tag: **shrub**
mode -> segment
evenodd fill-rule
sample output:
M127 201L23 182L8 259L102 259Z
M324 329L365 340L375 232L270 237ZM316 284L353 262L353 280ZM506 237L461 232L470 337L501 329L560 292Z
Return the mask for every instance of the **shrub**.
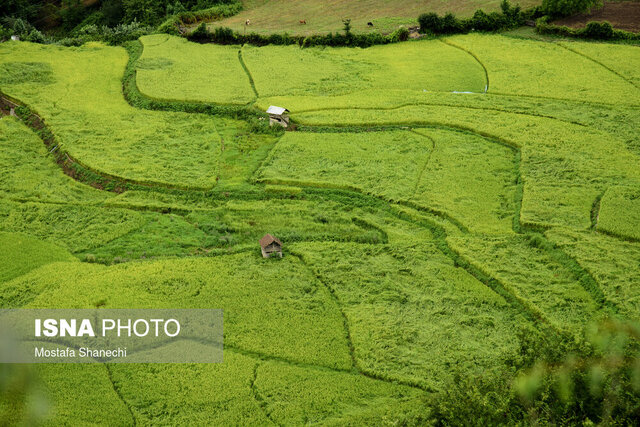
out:
M465 26L462 21L457 19L452 13L448 13L441 19L441 32L444 34L453 34L463 32Z
M206 25L207 24L203 22L193 31L186 36L189 40L202 42L203 41L209 40L211 38L211 34L208 30Z
M421 15L418 19L421 33L444 34L448 34L465 33L472 30L489 32L502 30L508 28L513 28L522 25L527 18L537 13L534 11L523 12L519 6L512 7L508 0L501 1L501 13L495 12L488 14L478 8L471 19L457 19L454 14L449 13L442 17L434 13L426 13Z
M149 26L161 25L165 30L180 23L196 23L200 21L210 21L237 14L242 8L242 3L236 0L111 0L105 0L102 11L108 24L127 23L137 21Z
M343 19L343 27L345 34L347 37L351 36L351 19Z
M536 25L536 31L540 34L547 34L567 37L571 37L589 39L620 40L626 40L631 41L640 40L640 34L620 30L616 30L607 22L589 22L585 28L576 29L565 26L561 26L549 24L549 17L545 16L537 20Z
M408 39L409 32L405 28L406 32L406 38L404 38L403 31L400 29L392 33L387 36L377 33L363 34L355 36L350 42L350 45L364 48L367 47L394 42L404 41Z
M93 26L100 27L104 25L110 26L114 26L118 24L107 24L107 23L102 12L98 11L98 12L93 13L88 16L73 29L72 33L76 32L80 29L87 26Z
M174 17L170 17L170 18L164 21L157 29L158 32L177 36L181 33L180 32L177 25L177 19Z
M541 416L539 420L551 424L564 423L586 425L586 421L591 425L637 425L640 400L640 385L637 380L640 376L640 365L638 361L638 341L640 329L637 324L614 321L605 321L586 329L583 345L551 363L543 357L528 371L519 375L514 382L514 390L530 414Z
M203 20L209 22L219 20L223 18L235 15L242 10L242 3L232 0L227 1L207 9L177 13L174 7L174 14L168 17L158 28L159 32L175 35L180 33L178 26L181 24L193 24Z
M389 42L395 43L396 42L407 41L409 37L409 31L406 27L401 27L399 28L389 35Z
M515 367L522 368L517 375L487 371L477 378L469 379L461 372L457 372L450 386L434 395L434 416L444 425L465 425L472 416L477 425L510 425L514 424L563 425L637 425L638 417L637 409L640 402L640 390L637 379L640 374L640 366L638 362L638 325L606 322L599 325L595 331L588 331L581 344L565 338L544 338L532 330L533 340L519 331L521 359Z
M181 3L177 1L176 2L175 4L168 3L166 6L166 13L167 15L171 15L183 13L187 11L187 10L182 3Z
M3 17L3 23L11 35L17 35L23 38L27 36L31 31L34 27L26 21L19 18Z
M237 42L237 38L232 29L225 27L216 27L213 32L213 41L223 44L232 44Z
M27 41L35 43L45 43L46 41L46 37L38 30L34 28L29 33L29 34L24 37L24 40Z
M555 17L567 16L587 11L595 7L602 7L602 0L543 0L542 8L546 14Z
M418 20L420 25L420 32L425 33L427 32L435 34L454 34L468 31L466 21L457 19L454 14L448 13L442 17L440 17L434 13L428 13L420 16Z
M24 21L21 19L14 20L13 31L18 34L23 35L27 34L33 28L28 22Z
M614 30L612 26L609 22L606 21L602 22L589 22L586 26L583 31L583 35L590 38L599 39L612 39L614 36Z
M409 37L409 30L403 27L386 36L379 33L355 34L330 33L325 35L316 35L305 37L291 35L287 33L280 34L276 33L267 36L255 33L244 34L238 33L227 27L216 27L213 32L207 31L206 24L201 23L195 30L185 36L190 40L200 42L211 42L221 44L251 44L256 46L273 45L288 45L297 44L303 48L315 46L327 46L334 47L347 46L364 48L376 45L406 41Z
M149 0L123 0L124 22L141 22L147 25L152 25L157 24L160 18L165 15L165 6L163 1Z
M97 25L93 24L89 24L81 27L75 32L77 36L87 36L98 37L101 33L100 29Z
M440 20L439 16L435 13L431 12L429 13L425 13L420 15L418 19L420 29L418 30L422 33L430 32L438 34L441 31Z
M0 41L2 41L10 38L12 31L9 29L1 25L0 26Z
M137 39L142 36L151 32L151 28L143 26L137 22L133 22L129 24L122 24L112 28L106 27L106 26L102 28L102 36L103 40L110 44L115 45L128 41Z
M269 44L282 45L286 45L294 43L292 39L287 33L281 34L274 33L276 34L272 34L268 37L267 42ZM228 29L226 29L230 31L232 30Z
M251 34L241 36L237 36L240 37L243 43L247 43L252 44L258 46L266 45L267 41L265 37L259 34L255 33L249 33Z
M85 43L86 40L82 38L78 37L73 38L69 37L58 40L58 41L55 43L66 47L70 47L74 46L75 47L80 46Z

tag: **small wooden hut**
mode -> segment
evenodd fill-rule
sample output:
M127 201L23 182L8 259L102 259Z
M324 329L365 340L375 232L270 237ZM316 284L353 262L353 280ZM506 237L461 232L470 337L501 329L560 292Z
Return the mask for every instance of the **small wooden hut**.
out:
M261 247L262 254L264 258L268 258L272 255L277 253L281 259L282 257L282 245L281 241L270 234L266 234L262 239L260 239L259 243Z
M270 106L266 112L269 114L270 122L270 126L277 124L285 128L289 126L290 119L288 113L290 112L286 108L274 106Z

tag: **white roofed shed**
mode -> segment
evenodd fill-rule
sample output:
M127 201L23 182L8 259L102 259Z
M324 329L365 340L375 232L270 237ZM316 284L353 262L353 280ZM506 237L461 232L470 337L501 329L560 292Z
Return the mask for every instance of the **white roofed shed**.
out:
M286 128L289 126L289 110L285 108L276 106L271 106L265 111L269 114L270 122L271 127L275 124L277 124Z

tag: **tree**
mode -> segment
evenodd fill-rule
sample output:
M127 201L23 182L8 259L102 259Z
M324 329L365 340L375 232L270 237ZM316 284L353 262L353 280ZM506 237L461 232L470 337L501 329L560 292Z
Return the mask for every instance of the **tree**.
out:
M542 8L546 14L554 17L567 16L579 13L586 12L595 7L601 7L603 4L602 0L543 0Z
M352 35L351 30L351 19L347 18L342 20L344 28L343 26L343 28L347 37L349 37Z
M87 13L86 9L81 0L63 0L62 5L60 9L60 16L63 22L63 26L66 30L70 30L80 23L86 17Z
M29 21L33 21L36 19L44 4L44 1L16 0L2 0L0 3L0 17L7 17L20 18Z
M102 4L102 11L106 25L110 27L116 26L121 22L125 15L122 0L105 0Z

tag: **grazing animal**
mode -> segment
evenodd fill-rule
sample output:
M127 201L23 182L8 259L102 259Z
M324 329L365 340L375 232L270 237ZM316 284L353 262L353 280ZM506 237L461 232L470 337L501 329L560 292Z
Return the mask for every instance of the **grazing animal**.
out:
M373 27L375 25L371 22L369 22L366 24L370 27Z
M250 21L248 18L245 23L246 26L250 25Z
M307 24L306 20L300 20L299 23L302 24Z

